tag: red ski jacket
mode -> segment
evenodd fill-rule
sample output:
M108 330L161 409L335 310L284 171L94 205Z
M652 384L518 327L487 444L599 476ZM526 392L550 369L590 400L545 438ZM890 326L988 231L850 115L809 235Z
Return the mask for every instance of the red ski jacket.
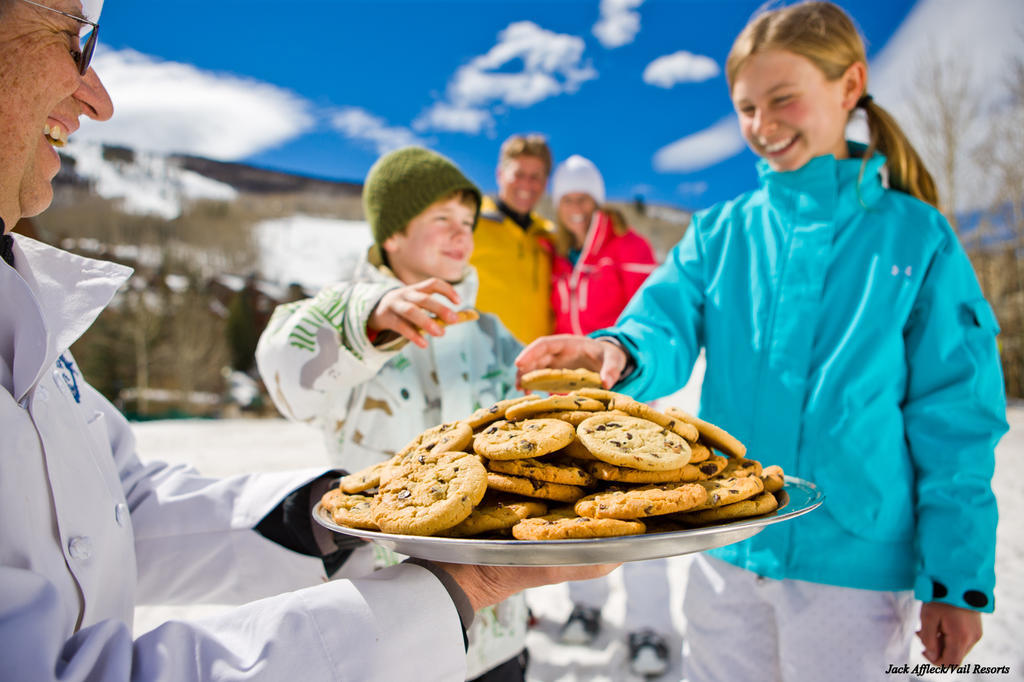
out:
M553 254L551 303L554 314L554 333L586 334L597 329L613 325L627 302L657 265L650 243L630 228L622 235L616 234L610 216L603 211L595 211L582 251L575 266L564 256Z

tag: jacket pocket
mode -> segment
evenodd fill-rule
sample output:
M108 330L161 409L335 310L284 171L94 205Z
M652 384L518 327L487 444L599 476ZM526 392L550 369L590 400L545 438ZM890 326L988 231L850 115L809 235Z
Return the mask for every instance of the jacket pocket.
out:
M962 304L959 315L965 338L965 343L977 366L991 360L992 354L996 350L995 339L1000 332L999 325L990 305L985 299L977 299Z
M889 542L909 541L914 535L915 514L914 474L905 439L888 437L882 434L902 433L902 417L898 411L882 415L865 408L831 429L831 437L821 440L812 470L814 482L820 486L826 497L823 508L839 525L852 534L872 541Z
M977 299L963 304L963 309L965 313L964 320L969 328L972 326L985 332L989 335L994 337L1000 333L1000 327L992 309L986 299Z

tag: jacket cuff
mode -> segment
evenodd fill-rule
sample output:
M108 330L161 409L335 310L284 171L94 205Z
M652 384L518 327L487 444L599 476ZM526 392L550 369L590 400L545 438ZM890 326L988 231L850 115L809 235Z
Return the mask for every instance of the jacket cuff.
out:
M636 391L637 383L643 374L643 369L636 361L637 349L628 337L618 332L613 327L592 332L588 336L596 340L603 340L614 344L621 348L626 356L626 364L616 383L611 389L631 395Z
M414 557L410 557L401 563L417 565L427 569L444 585L457 609L461 624L463 633L464 646L468 652L469 641L468 632L475 618L475 614L470 601L465 592L455 579L446 571L430 561Z
M327 490L336 486L338 478L346 473L342 470L331 470L289 494L255 526L254 530L269 540L299 554L320 558L323 562L325 571L328 577L332 576L347 559L354 549L362 545L362 541L357 538L338 535L320 525L313 519L312 510Z
M383 296L390 291L399 287L392 283L360 283L354 284L354 290L350 298L350 309L345 316L340 332L343 344L356 358L378 371L389 360L390 360L398 349L393 342L378 347L369 338L367 325L370 317ZM381 341L380 334L374 341Z
M991 613L994 609L994 595L991 589L986 589L970 579L964 579L958 580L949 576L945 576L941 578L921 574L917 577L914 587L915 598L923 602L940 602L966 609L987 613Z
M625 382L634 373L637 368L637 364L632 353L618 337L607 335L600 335L592 337L596 340L602 340L611 343L620 349L624 354L626 359L625 364L619 376L617 383Z

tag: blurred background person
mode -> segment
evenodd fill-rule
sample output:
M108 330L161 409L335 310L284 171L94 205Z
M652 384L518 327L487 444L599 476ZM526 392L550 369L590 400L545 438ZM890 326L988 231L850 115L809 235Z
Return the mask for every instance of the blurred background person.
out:
M551 304L554 315L554 333L584 334L613 324L630 298L657 265L650 243L627 225L624 217L617 209L605 206L605 189L603 177L593 162L579 155L572 155L558 166L552 179L552 193L556 211L556 229L553 241Z
M554 333L585 334L614 323L629 299L657 265L649 242L630 228L619 210L605 206L605 189L603 177L593 162L580 155L572 155L556 168L552 181L552 193L556 211L556 231L553 243L551 304L554 314ZM628 634L630 668L638 675L662 674L668 667L669 649L665 635L673 630L668 602L669 586L666 559L644 562L629 562L621 568L627 597L624 626ZM573 609L561 632L562 642L569 644L590 644L601 631L601 612L610 592L607 578L568 583Z
M551 277L550 239L554 229L550 221L535 213L534 209L544 193L551 170L552 156L545 138L539 134L510 136L502 145L496 174L498 197L484 197L475 233L475 246L470 262L479 274L478 310L497 315L514 336L524 344L551 333L551 310L549 300Z

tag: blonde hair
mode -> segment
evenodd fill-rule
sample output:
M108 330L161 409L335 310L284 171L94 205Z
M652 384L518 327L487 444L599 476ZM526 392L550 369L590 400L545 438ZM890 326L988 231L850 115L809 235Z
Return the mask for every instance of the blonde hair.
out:
M499 157L499 167L503 167L509 162L522 156L535 157L544 163L546 175L550 176L552 165L552 155L545 137L539 134L531 134L527 135L512 135L501 145Z
M866 53L862 39L851 18L839 7L829 2L806 2L765 12L752 19L736 38L726 61L726 77L731 91L738 73L752 55L771 50L782 50L802 56L817 66L829 81L838 80L856 62L867 64ZM866 95L867 83L857 106L865 110L870 136L865 162L877 150L888 158L889 185L937 207L938 195L934 181L918 154L891 115Z
M556 253L563 257L568 257L570 249L574 246L575 236L563 223L561 218L557 218L554 230L551 235L550 240ZM629 226L624 214L617 208L607 204L595 207L595 214L599 212L607 215L611 224L613 234L620 237L625 235L629 230Z

